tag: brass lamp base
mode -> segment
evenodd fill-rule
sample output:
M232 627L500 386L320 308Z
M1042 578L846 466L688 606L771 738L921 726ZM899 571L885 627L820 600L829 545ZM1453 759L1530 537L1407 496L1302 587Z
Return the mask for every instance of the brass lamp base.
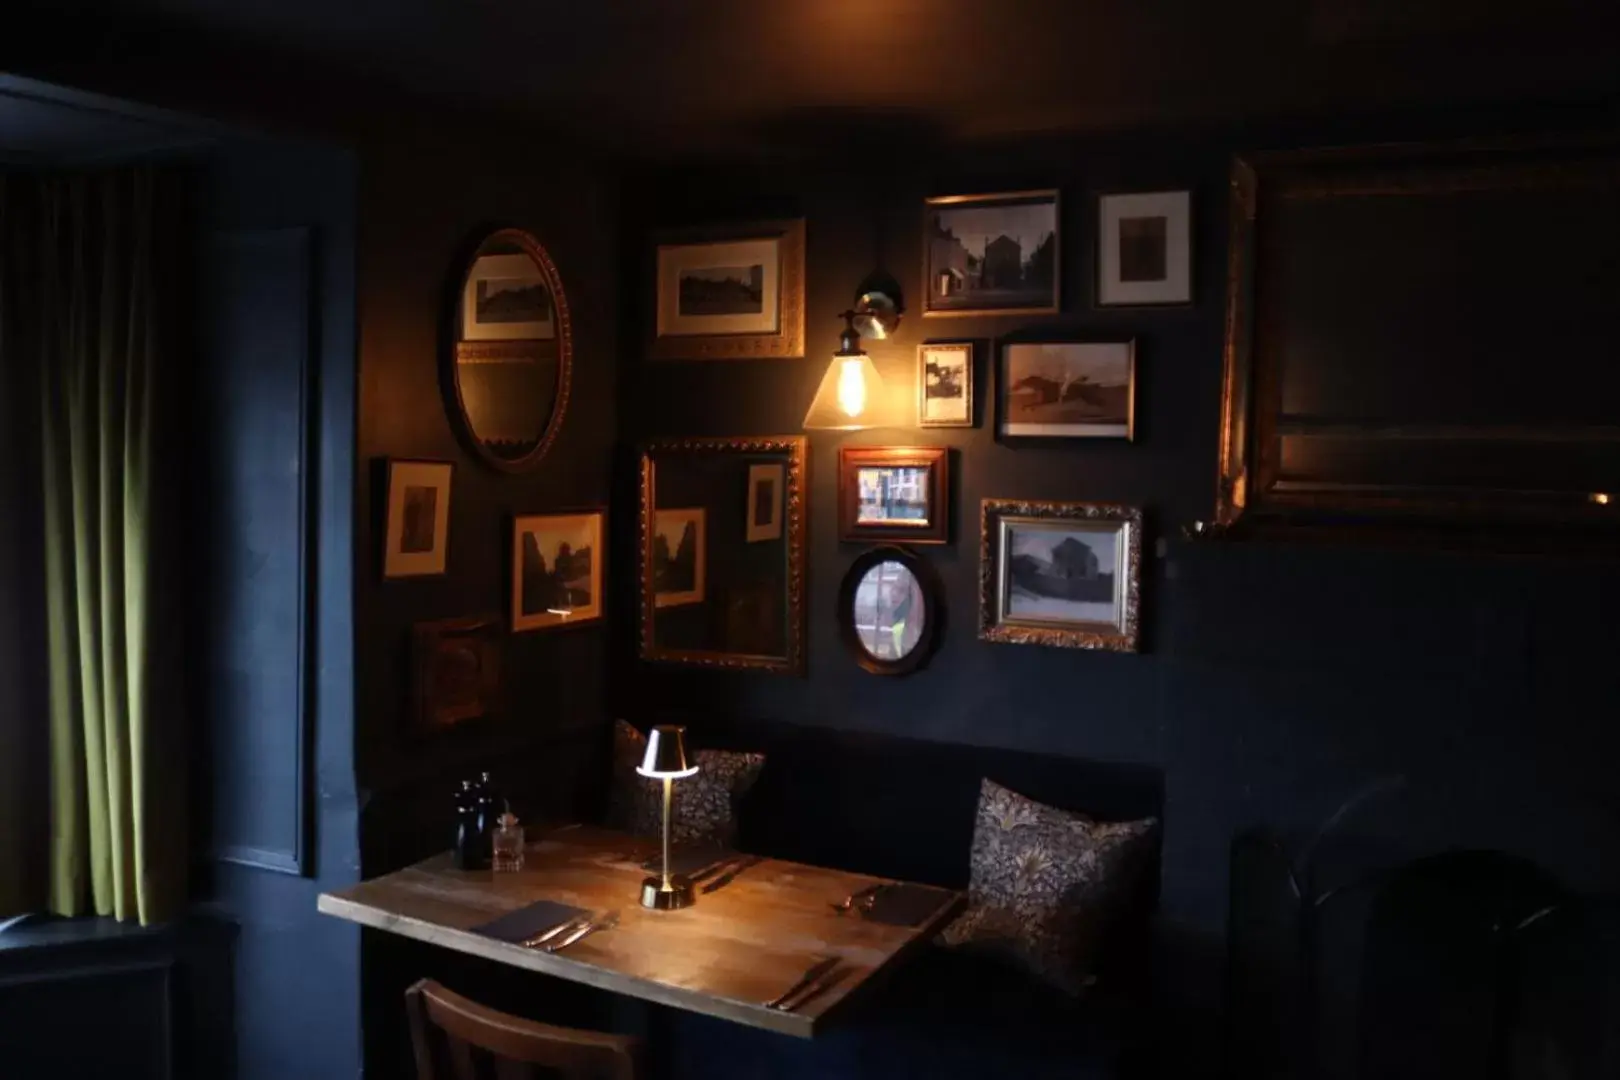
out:
M688 907L694 902L693 886L686 878L676 875L672 876L667 884L661 875L655 875L645 878L642 884L641 903L644 907L659 910L673 910Z

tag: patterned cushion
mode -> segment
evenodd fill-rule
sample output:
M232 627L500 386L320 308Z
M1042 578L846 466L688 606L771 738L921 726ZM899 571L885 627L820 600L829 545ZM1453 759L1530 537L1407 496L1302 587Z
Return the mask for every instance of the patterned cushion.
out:
M1090 970L1097 944L1112 913L1128 894L1152 847L1157 819L1108 824L1038 803L985 779L982 783L972 849L968 910L943 933L945 944L1001 957L1069 993L1078 993L1091 982Z
M735 801L751 788L766 760L763 754L699 749L693 756L699 770L696 775L673 782L672 840L682 844L713 843L731 847L736 839ZM646 778L635 772L645 755L647 740L644 734L625 721L615 721L612 787L610 794L610 819L612 826L638 836L659 837L662 830L662 781Z

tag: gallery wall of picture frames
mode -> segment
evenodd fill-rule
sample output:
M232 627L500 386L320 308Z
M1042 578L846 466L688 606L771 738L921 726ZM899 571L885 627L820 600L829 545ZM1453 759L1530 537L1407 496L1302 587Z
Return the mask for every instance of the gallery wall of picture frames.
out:
M980 506L980 640L991 642L1133 652L1140 648L1140 595L1143 511L1134 506L992 498ZM1063 227L1061 194L1053 189L984 195L940 196L924 201L923 316L1031 317L1062 314ZM1038 324L1014 326L990 347L991 416L997 440L1014 448L1023 440L1137 440L1137 338L1063 334ZM1150 309L1192 304L1192 192L1175 190L1106 193L1095 196L1094 307ZM949 450L941 447L846 447L839 450L839 539L844 542L948 543L952 513L948 479ZM918 346L916 362L917 428L976 427L976 342L931 339ZM885 611L882 599L905 590L859 584L881 560L874 549L862 555L843 583L840 601L841 631L864 668L875 670L869 644L908 621ZM930 486L929 461L944 485ZM856 615L851 596L866 599Z
M654 444L643 452L642 657L651 661L804 673L804 539L808 514L802 436L771 440L723 438ZM505 473L537 466L566 415L573 360L571 319L560 273L539 241L523 230L500 229L481 238L457 270L445 337L444 384L449 419L485 465ZM991 498L980 505L980 640L1130 652L1139 648L1143 510L1130 506ZM910 674L926 666L944 622L943 593L922 548L953 541L951 449L943 446L841 447L836 506L839 542L865 545L838 587L839 631L856 664L878 675ZM805 356L805 220L783 220L663 230L650 243L647 356L654 361L780 359ZM497 707L503 635L596 624L604 620L608 515L603 508L524 513L509 519L507 616L485 614L419 623L413 634L413 714L420 729L441 730ZM929 197L923 207L922 315L929 319L972 316L1020 320L1063 314L1064 224L1060 190ZM1022 322L988 344L990 421L1000 442L1137 438L1137 338L1076 335ZM1149 309L1193 303L1191 191L1101 193L1094 198L1093 307ZM388 460L381 566L386 581L447 574L454 465L446 461ZM916 426L923 430L978 427L978 341L944 338L916 346Z

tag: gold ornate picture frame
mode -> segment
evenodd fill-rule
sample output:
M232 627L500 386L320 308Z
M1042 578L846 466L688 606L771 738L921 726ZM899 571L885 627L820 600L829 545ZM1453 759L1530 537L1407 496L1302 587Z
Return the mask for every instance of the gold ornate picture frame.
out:
M985 641L1130 652L1139 650L1142 511L1137 507L1109 504L986 499L981 509L981 553L980 638Z
M642 660L728 669L750 669L800 676L806 673L806 525L808 481L807 440L803 435L662 439L643 444L640 460L639 531L638 537L640 589L638 635ZM784 545L782 648L777 652L672 645L659 640L656 629L659 612L670 613L670 604L661 604L656 549L658 518L669 511L658 507L661 471L716 457L734 458L752 465L762 456L781 466L782 533L778 541ZM738 504L735 523L739 539L743 538L747 518ZM705 572L704 599L714 599L717 588ZM736 496L743 496L740 483Z
M666 230L656 234L653 255L649 356L653 360L718 360L803 357L804 353L805 224L802 218L745 224Z

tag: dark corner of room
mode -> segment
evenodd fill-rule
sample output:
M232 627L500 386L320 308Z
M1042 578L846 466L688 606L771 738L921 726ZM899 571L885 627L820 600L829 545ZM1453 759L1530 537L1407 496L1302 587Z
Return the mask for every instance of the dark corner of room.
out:
M298 0L21 0L0 19L0 1078L66 1080L1153 1078L1607 1080L1620 1074L1620 327L1620 20L1608 5L1341 0L1071 4L1024 0L337 4Z

